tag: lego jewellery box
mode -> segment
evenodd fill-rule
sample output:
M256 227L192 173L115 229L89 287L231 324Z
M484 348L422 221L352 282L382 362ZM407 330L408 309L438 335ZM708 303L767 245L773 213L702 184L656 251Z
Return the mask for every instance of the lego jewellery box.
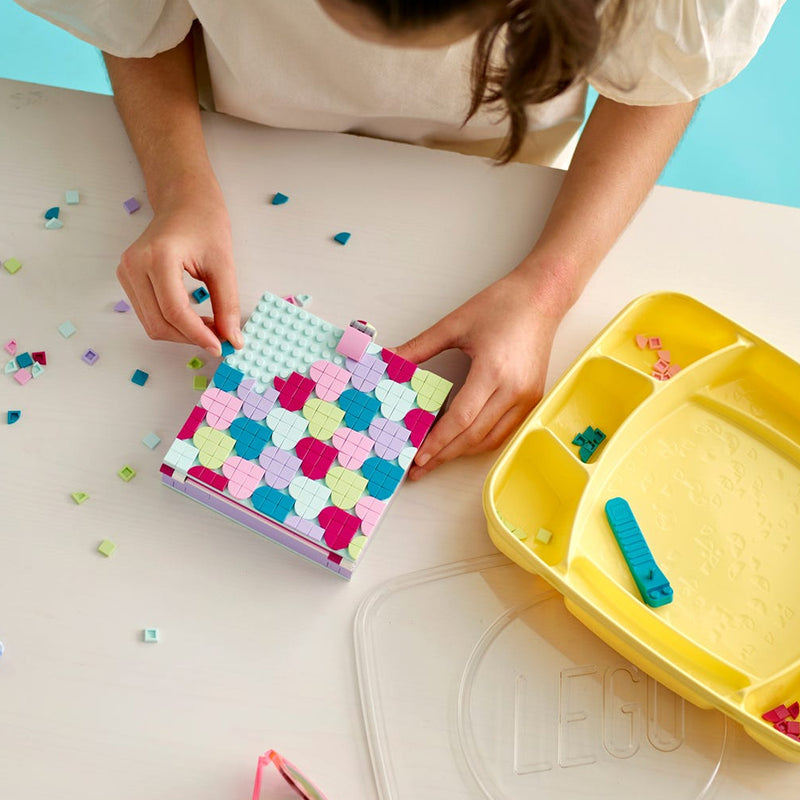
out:
M374 328L357 320L342 330L293 303L265 292L243 330L245 347L235 352L227 342L217 371L178 433L161 464L162 482L225 516L348 579L351 575L450 391L452 383L376 345Z

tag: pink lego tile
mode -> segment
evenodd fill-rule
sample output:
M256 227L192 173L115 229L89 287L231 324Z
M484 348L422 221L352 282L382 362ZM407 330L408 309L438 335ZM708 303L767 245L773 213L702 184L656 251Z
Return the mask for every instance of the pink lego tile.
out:
M666 373L669 367L670 366L668 362L660 358L653 366L653 371L662 374Z
M374 390L387 371L387 364L383 360L371 355L366 355L359 361L355 361L351 359L347 359L347 366L352 374L351 384L357 389L364 392L369 392Z
M32 374L28 368L21 368L13 374L14 379L21 385L24 385L32 379Z
M668 368L665 374L669 378L674 377L681 369L680 365L675 364L671 364Z
M320 524L324 530L324 540L327 545L334 550L338 550L346 548L358 530L360 522L359 518L335 506L329 506L321 510L318 518Z
M387 460L396 459L409 441L410 432L405 426L389 419L378 419L371 421L368 431L370 436L375 441L374 450L376 455Z
M420 447L435 420L435 415L432 413L419 408L414 408L405 415L404 421L410 432L410 441L416 448Z
M800 735L800 721L791 719L786 719L788 720L784 720L785 730L787 734L796 736Z
M346 389L351 377L351 373L330 361L320 360L313 363L309 368L309 375L316 382L315 392L320 399L331 402L336 401L344 390Z
M314 381L310 378L304 376L296 372L293 372L284 380L278 377L274 377L274 385L278 392L278 401L283 409L290 411L299 411L305 404L315 386Z
M382 353L382 358L387 364L387 375L393 380L399 383L406 383L410 380L417 368L417 365L398 356L390 350L383 348Z
M184 424L178 433L176 438L182 440L191 439L205 419L206 411L203 407L196 406L192 411Z
M762 718L768 722L774 723L778 723L791 716L789 710L784 704L782 704L770 710L762 715Z
M365 435L349 428L340 428L332 435L332 443L338 452L337 459L342 466L348 469L359 469L370 454L374 443L372 439Z
M657 354L658 358L667 362L668 364L671 360L671 354L669 350L658 349Z
M7 342L4 346L4 348L9 355L13 356L16 354L18 345L16 341L12 339Z
M359 362L366 352L367 348L371 343L372 339L368 334L354 327L350 326L344 329L343 334L336 347L336 351L347 358L351 359Z
M206 390L200 398L200 405L207 410L206 423L211 427L218 430L227 430L236 417L243 404L242 400L232 394L217 388L213 387Z
M646 349L648 342L648 337L643 334L637 334L635 339L637 346L641 349Z
M789 715L791 717L794 719L800 715L800 701L796 701L788 707Z
M228 479L225 477L204 466L194 466L189 468L188 474L196 479L220 492L224 490L228 483Z
M662 348L662 343L661 338L656 336L657 337L650 337L648 340L648 346L650 350L657 350Z
M365 496L357 501L355 507L355 513L361 518L361 527L362 531L365 535L369 535L377 525L386 507L387 503L370 496Z
M297 444L295 450L301 461L301 470L306 477L312 479L320 479L324 478L337 456L337 449L313 437L307 437L300 440Z
M262 467L252 462L236 456L228 457L222 467L223 474L228 480L227 488L230 495L237 499L245 499L250 497L258 486L265 473Z

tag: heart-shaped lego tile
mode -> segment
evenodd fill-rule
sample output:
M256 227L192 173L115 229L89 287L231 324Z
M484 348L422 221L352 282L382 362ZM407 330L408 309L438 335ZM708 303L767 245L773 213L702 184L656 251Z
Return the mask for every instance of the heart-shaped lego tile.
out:
M330 489L332 503L339 508L348 509L352 508L360 497L362 496L367 485L367 479L357 473L341 467L332 467L325 476L325 482Z
M351 376L348 371L331 362L323 360L318 360L309 366L309 375L316 382L315 392L320 399L331 402L337 400L347 386Z
M331 496L331 489L318 482L302 476L298 476L291 483L288 488L289 493L295 500L294 510L297 515L303 518L311 520L315 519L327 504Z
M197 430L192 440L199 452L198 459L203 466L213 469L220 468L230 454L235 443L234 439L221 431L210 427L202 427Z
M270 486L262 486L255 490L251 498L252 504L258 511L267 516L280 522L283 522L292 510L294 505L294 500L288 495Z
M417 403L422 409L432 412L438 411L446 399L452 386L451 382L429 371L423 370L417 370L411 378L411 385L417 392Z
M337 452L335 448L311 437L307 437L300 440L297 444L295 450L297 454L302 460L301 469L305 476L312 479L320 479L324 478L336 458Z
M346 548L354 537L359 527L359 519L340 508L333 506L328 506L319 513L319 522L325 531L324 540L331 549L338 550Z
M314 380L294 371L286 379L274 378L273 383L278 392L278 401L283 409L290 411L299 411L304 406L315 386Z
M359 558L363 549L366 545L368 540L366 536L359 535L354 537L348 545L348 554L351 559L355 561Z
M414 408L407 413L404 418L405 423L410 432L410 441L417 448L421 445L435 420L435 415L420 408Z
M417 368L417 365L400 357L388 349L383 348L381 354L382 358L387 364L387 373L390 379L399 383L405 383L410 380Z
M176 438L183 440L192 438L194 434L203 422L205 418L206 410L199 406L195 406L179 432Z
M381 359L371 355L364 355L360 361L355 361L351 359L346 360L346 364L352 375L351 381L353 386L360 391L369 392L374 390L378 383L386 374L387 364Z
M215 387L223 391L235 391L244 377L244 373L230 366L223 361L218 367L212 379Z
M397 457L398 463L404 470L408 470L412 464L418 450L416 447L405 447Z
M382 380L375 389L376 396L381 402L381 412L384 417L399 422L415 406L416 396L414 389L390 380Z
M228 432L236 441L235 448L237 455L245 459L257 459L264 448L270 440L272 432L265 424L243 417L239 417L233 421Z
M405 426L391 420L378 418L371 422L368 433L375 443L374 448L376 456L390 460L396 459L408 441L410 432Z
M361 518L361 528L364 534L368 535L374 530L387 506L386 503L374 497L366 496L358 500L355 506L355 513Z
M306 433L308 423L304 418L290 411L280 408L273 408L268 414L266 420L267 424L272 430L272 442L277 446L289 450L293 450Z
M288 515L284 521L284 525L296 532L308 538L318 542L322 541L324 533L324 529L320 526L310 520L304 519L296 515Z
M259 484L265 473L264 469L253 462L237 456L232 456L227 459L222 466L222 472L228 480L227 488L230 495L237 499L245 499L251 496Z
M380 500L386 500L393 494L405 474L403 469L399 466L383 459L374 456L366 460L361 471L368 480L367 488L370 494Z
M206 423L211 427L218 430L224 430L228 428L236 417L242 405L242 401L236 396L217 388L209 388L204 391L200 399L201 406L207 410Z
M330 439L341 423L345 413L340 407L324 400L313 398L307 401L302 410L303 415L308 421L308 430L312 437L322 440Z
M361 433L348 428L340 428L332 435L332 443L337 449L338 453L337 458L340 464L347 469L359 469L370 454L374 443L372 439Z
M252 388L255 384L254 379L247 379L242 381L237 390L237 395L243 402L242 409L242 413L249 418L258 421L265 419L267 415L272 409L276 402L278 397L278 392L272 387L267 387L263 393L259 393Z
M292 453L277 447L268 447L263 450L259 457L259 462L265 471L263 479L266 484L277 489L285 489L297 475L301 465L301 460Z
M345 426L358 431L362 431L366 429L382 405L378 399L352 388L344 391L339 399L339 405L345 412L344 422Z

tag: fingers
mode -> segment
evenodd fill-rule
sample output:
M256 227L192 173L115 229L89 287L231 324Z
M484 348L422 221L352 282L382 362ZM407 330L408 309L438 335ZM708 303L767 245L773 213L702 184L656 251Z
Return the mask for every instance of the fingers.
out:
M235 269L232 260L227 259L204 277L211 297L211 301L214 314L214 327L222 339L228 341L236 348L241 348L244 344L241 332L241 318Z
M448 316L410 340L395 349L396 354L416 364L426 361L441 352L456 346L457 334L457 328L452 318Z

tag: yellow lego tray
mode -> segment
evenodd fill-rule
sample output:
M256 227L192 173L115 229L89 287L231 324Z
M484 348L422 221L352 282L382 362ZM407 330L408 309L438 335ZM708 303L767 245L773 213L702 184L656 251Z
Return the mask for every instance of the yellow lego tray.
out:
M490 537L501 551L524 568L542 576L563 595L568 609L609 645L671 689L702 708L715 707L743 725L748 734L774 754L788 761L800 762L800 743L761 718L767 710L800 699L800 365L756 336L692 298L674 293L653 293L633 301L596 338L535 409L504 450L485 481L483 499ZM627 499L656 561L675 591L671 603L653 609L643 602L606 519L604 505L613 496ZM584 464L573 440L590 425L608 436ZM658 348L667 362L682 367L668 379L659 380ZM661 338L661 348L640 347L642 336Z

